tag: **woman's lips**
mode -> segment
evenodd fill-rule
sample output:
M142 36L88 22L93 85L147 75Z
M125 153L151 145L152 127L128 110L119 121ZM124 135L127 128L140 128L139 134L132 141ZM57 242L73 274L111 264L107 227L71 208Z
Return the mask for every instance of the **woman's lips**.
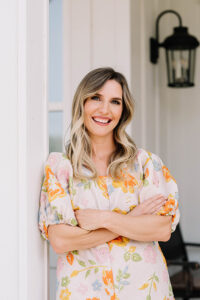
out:
M110 124L111 120L112 119L104 118L96 118L92 117L92 120L97 124L101 126L106 126ZM108 122L106 123L104 123L100 121L96 120L97 119L108 120Z

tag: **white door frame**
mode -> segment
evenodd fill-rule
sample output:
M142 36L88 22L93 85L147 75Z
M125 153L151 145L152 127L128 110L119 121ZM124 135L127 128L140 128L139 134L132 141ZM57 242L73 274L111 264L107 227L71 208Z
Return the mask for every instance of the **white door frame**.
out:
M47 243L42 240L38 228L38 213L39 199L44 162L48 154L47 102L48 70L48 27L49 1L32 0L10 0L0 2L0 33L1 37L0 72L1 87L0 92L1 103L0 118L1 141L3 142L1 149L0 161L1 167L0 182L2 186L1 191L1 206L2 214L0 220L1 231L0 248L0 279L1 283L0 299L5 300L15 299L20 300L48 300L48 251Z

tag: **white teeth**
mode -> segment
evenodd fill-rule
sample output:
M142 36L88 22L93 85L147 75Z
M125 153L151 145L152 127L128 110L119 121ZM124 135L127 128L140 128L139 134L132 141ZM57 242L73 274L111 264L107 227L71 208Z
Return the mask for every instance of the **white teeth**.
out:
M109 121L110 120L106 120L95 118L93 118L95 121L103 123L108 123Z

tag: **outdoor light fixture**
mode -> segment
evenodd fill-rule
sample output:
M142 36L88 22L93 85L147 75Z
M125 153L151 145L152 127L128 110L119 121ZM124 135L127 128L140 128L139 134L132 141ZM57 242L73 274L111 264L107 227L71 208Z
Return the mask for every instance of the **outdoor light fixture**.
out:
M182 20L180 16L176 11L170 10L166 10L159 14L156 20L156 38L150 38L150 59L152 63L156 64L158 59L159 53L159 47L162 47L166 49L166 61L167 67L168 87L189 87L194 86L195 57L196 49L199 45L198 40L193 36L188 33L188 28L182 26ZM179 26L174 28L173 34L165 39L163 43L159 43L159 22L161 17L167 13L171 13L175 14L178 18L179 22Z

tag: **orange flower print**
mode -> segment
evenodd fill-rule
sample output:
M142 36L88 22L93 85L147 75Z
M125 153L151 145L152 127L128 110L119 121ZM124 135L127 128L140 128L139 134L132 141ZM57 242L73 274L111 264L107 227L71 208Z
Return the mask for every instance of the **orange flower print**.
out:
M106 291L107 295L110 295L110 293L106 287L105 289L105 293Z
M117 298L115 293L111 296L110 300L117 300L119 298Z
M73 264L74 258L73 254L70 252L66 255L67 260L71 266Z
M172 175L170 173L169 169L164 165L163 164L162 169L163 175L167 183L168 182L171 180L174 180L175 184L176 182L176 181Z
M145 176L145 180L149 175L149 170L150 169L146 168L144 176Z
M121 175L123 178L123 180L112 180L112 184L114 188L121 188L124 193L131 192L129 193L134 193L134 188L138 183L138 182L135 177L130 174L126 172L125 173L125 168L123 173L123 171L121 171Z
M102 279L105 285L113 289L114 282L113 279L113 275L112 270L106 271L108 270L103 270L103 274Z
M115 245L121 247L125 247L127 245L130 240L130 239L127 238L122 236L120 236L115 239L108 242L107 242L109 246L109 249L112 250L113 245Z
M130 211L131 211L138 205L132 205L129 207Z
M45 169L46 173L46 178L44 182L43 186L46 187L48 196L48 201L50 202L57 198L57 197L61 198L66 196L66 192L65 191L62 187L61 185L57 180L54 174L48 165L47 165Z
M48 240L48 230L44 221L43 222L43 229L46 237Z
M127 214L127 212L122 210L121 209L117 207L118 208L113 209L112 211L123 214Z
M143 168L147 165L151 158L149 157L148 157L145 162L143 166ZM148 153L150 153L149 151Z
M103 192L103 196L107 199L109 199L108 189L107 188L106 181L106 177L104 176L99 176L96 181L99 187Z
M70 293L67 287L66 289L62 290L61 289L60 297L59 295L60 300L70 300L71 291Z
M152 152L148 151L147 152L150 157L152 157Z
M173 224L175 217L176 219L176 214L175 213L172 217L172 222Z
M92 297L94 298L88 298L85 300L100 300L100 298Z
M158 213L160 215L172 215L172 212L176 209L175 206L175 200L172 194L169 194L168 199L168 200L162 208Z

